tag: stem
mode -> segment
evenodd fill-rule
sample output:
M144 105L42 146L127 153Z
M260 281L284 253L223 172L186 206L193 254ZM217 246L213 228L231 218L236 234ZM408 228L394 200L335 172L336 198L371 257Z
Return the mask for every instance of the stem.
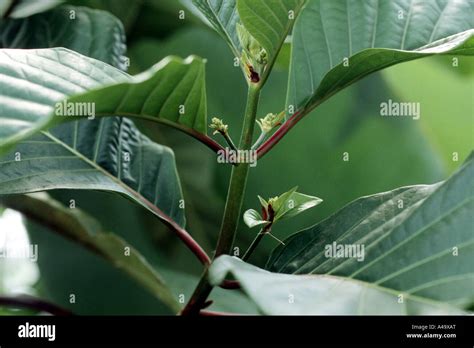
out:
M22 296L17 296L13 297L5 296L0 296L0 306L7 306L17 308L22 308L31 309L52 314L58 316L68 316L73 315L73 313L54 304L34 297L24 295Z
M252 145L252 150L257 149L262 144L265 139L267 135L267 133L262 131L260 135L257 139L253 146Z
M281 125L275 133L260 146L257 150L257 158L259 159L263 156L276 145L291 128L298 123L305 114L298 112L291 116L288 120Z
M231 138L229 134L225 132L223 133L221 133L229 146L233 151L237 151L237 148Z
M247 250L244 254L242 258L243 261L249 260L248 259L256 248L262 239L264 235L269 234L271 235L272 222L270 222L262 228L258 234L256 236ZM272 221L273 221L273 215L271 215L271 217Z
M235 280L224 280L219 286L224 289L231 290L240 289L241 287L239 282Z
M244 196L249 169L249 163L240 163L234 167L233 165L230 181L221 228L216 248L215 258L223 254L229 254L233 245L236 234ZM239 146L239 150L251 150L254 129L256 116L260 94L260 85L250 85L248 89L247 101L242 131ZM203 274L200 281L193 294L189 302L183 310L182 315L193 314L198 314L213 288L208 282L206 269Z
M265 234L262 229L256 236L247 250L244 254L242 258L243 261L249 260L248 259L256 248L262 239Z

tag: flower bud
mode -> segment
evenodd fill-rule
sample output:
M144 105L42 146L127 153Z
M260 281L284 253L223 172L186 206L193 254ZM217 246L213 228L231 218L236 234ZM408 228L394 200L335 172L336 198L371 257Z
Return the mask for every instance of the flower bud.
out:
M213 135L218 134L216 133L226 134L228 130L228 125L224 124L222 120L218 118L214 117L213 119L212 117L211 123L209 126L209 128L214 129Z

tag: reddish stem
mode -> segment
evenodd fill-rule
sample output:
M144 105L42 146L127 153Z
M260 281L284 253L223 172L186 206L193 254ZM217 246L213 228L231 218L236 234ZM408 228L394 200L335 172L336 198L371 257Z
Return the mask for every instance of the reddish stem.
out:
M142 202L159 217L160 217L167 226L171 228L190 250L195 254L202 264L207 265L211 264L211 259L204 250L193 238L187 231L178 224L170 217L143 196L137 192L127 187L128 192Z
M193 137L201 142L217 154L220 151L225 151L225 148L213 139L206 135L198 132L192 129L185 131L186 132Z
M9 297L7 296L0 296L0 306L7 306L17 308L23 308L36 310L49 313L53 315L60 316L68 316L73 315L73 313L54 304L31 296L22 295L22 296Z
M169 217L161 212L163 217L166 224L174 230L177 235L192 252L193 252L203 265L208 266L211 262L210 258L204 250L199 244L189 233Z
M244 314L225 312L221 312L205 310L201 310L199 313L199 315L204 316L239 316Z
M235 289L240 289L241 287L239 282L234 280L224 280L223 283L220 284L220 287L224 289L234 290Z
M294 114L278 128L278 130L260 146L257 150L257 159L260 159L262 157L276 145L283 137L296 123L300 121L305 114L301 113L301 111L299 111Z

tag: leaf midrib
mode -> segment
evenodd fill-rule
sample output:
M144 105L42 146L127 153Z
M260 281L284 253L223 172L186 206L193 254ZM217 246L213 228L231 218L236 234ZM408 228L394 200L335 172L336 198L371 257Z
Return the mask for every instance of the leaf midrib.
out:
M70 152L75 155L84 162L88 164L96 170L98 170L102 175L106 176L140 202L151 210L157 215L161 218L170 223L174 225L176 223L168 216L157 207L139 193L121 181L113 175L105 170L95 162L86 157L79 152L72 148L62 141L51 134L47 132L41 132L46 136L56 143L60 145Z

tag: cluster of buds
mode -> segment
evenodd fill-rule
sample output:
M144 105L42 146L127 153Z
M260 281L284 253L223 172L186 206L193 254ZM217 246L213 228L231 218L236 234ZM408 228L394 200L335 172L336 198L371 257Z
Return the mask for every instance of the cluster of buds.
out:
M242 61L246 70L248 79L254 83L258 83L263 72L265 68L268 63L268 56L266 51L254 37L246 30L244 26L237 22L237 32L238 36L242 49L241 61Z
M278 114L268 113L265 117L260 119L256 121L260 128L263 133L267 133L271 131L274 128L280 125L281 125L283 118L284 120L285 113L284 111Z
M228 125L224 124L222 120L223 119L221 119L214 117L213 119L212 117L211 124L208 126L212 129L214 129L213 135L219 133L223 135L226 135L228 131Z

